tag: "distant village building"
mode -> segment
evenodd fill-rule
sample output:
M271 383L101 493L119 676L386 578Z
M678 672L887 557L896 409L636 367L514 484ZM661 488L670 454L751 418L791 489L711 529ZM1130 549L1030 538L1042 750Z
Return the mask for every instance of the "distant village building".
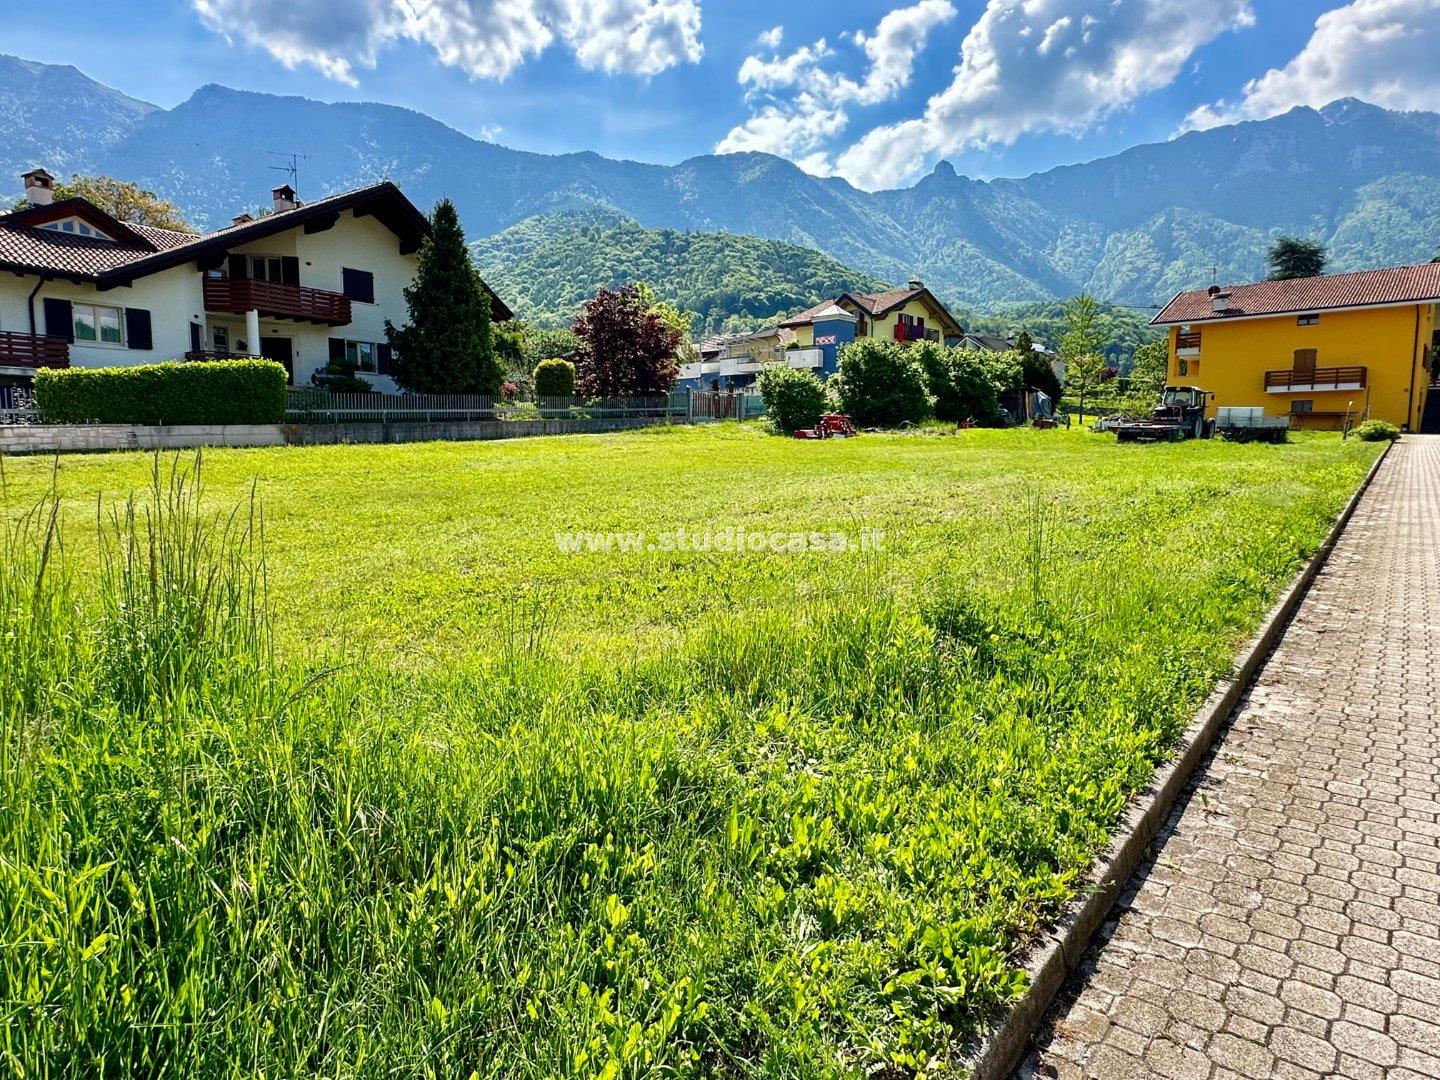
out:
M1430 381L1431 351L1440 300L1440 264L1418 265L1197 290L1177 294L1151 322L1169 330L1169 382L1210 391L1209 416L1222 407L1263 407L1271 414L1287 414L1300 427L1337 428L1346 416L1379 418L1413 430L1421 430Z
M273 212L258 218L243 213L227 228L200 235L122 222L83 198L54 200L53 176L39 168L23 176L28 205L0 217L0 302L0 385L27 385L37 367L99 367L173 360L266 356L284 365L293 383L306 384L334 358L348 360L376 390L394 391L393 356L382 329L387 318L399 326L408 319L403 290L415 276L419 246L428 229L427 219L393 183L384 182L302 204L288 185L273 190ZM512 319L511 310L491 291L491 311L496 320Z
M911 281L906 288L879 293L845 293L781 321L775 328L750 335L736 335L723 341L714 359L707 362L703 348L700 362L681 367L681 388L739 388L751 385L765 362L784 362L793 367L811 369L824 380L837 370L840 348L854 340L873 339L902 342L931 341L954 343L964 335L964 329L941 302L919 281Z

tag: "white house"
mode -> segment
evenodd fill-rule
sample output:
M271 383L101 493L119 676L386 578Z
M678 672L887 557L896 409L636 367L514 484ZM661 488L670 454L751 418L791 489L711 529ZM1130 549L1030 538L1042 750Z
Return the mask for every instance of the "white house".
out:
M199 235L121 222L83 198L53 199L53 177L40 168L23 176L28 206L0 216L0 384L28 383L37 367L97 367L187 359L220 359L260 355L284 364L294 384L305 385L335 356L346 356L377 390L393 392L393 356L382 329L387 318L399 326L408 319L402 291L416 274L418 250L428 221L393 183L385 182L301 204L287 185L273 190L274 212L257 219L242 214L226 229ZM500 321L512 318L509 308L490 291L493 317Z

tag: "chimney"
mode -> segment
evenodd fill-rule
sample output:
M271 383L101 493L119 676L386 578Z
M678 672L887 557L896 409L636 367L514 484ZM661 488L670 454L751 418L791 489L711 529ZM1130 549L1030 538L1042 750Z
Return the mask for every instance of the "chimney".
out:
M924 282L918 279L911 279L908 283L908 288L912 290L917 291L924 288Z
M232 218L232 226L238 226L249 223L254 221L255 219L250 213L242 213Z
M274 209L277 213L295 209L299 205L294 189L288 184L272 189Z
M43 206L52 204L54 194L53 188L54 182L54 177L42 168L38 168L22 175L25 197L30 206Z
M1212 311L1217 313L1229 310L1229 304L1231 297L1231 292L1221 290L1218 286L1213 286L1208 290L1212 305Z

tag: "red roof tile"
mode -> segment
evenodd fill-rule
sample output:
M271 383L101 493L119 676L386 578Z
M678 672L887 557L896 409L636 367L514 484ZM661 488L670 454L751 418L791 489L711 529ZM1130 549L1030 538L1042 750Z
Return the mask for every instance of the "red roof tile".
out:
M1152 325L1194 324L1238 318L1316 312L1332 309L1394 304L1440 302L1440 264L1426 264L1296 279L1261 282L1223 288L1229 295L1225 311L1215 312L1208 289L1179 293L1152 321Z

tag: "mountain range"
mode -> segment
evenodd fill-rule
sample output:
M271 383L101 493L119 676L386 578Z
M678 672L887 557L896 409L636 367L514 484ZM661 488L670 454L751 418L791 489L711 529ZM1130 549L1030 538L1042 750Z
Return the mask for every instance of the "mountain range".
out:
M278 180L276 150L301 149L299 191L310 198L388 176L424 207L443 195L453 198L472 239L491 237L540 217L522 230L563 245L556 222L580 229L627 220L646 230L741 234L812 249L868 278L895 283L918 277L956 306L982 310L1087 292L1120 303L1149 308L1182 289L1263 277L1265 248L1278 233L1310 236L1329 246L1333 270L1429 260L1440 246L1440 114L1390 111L1351 99L1136 147L1111 157L1015 179L977 180L960 175L945 161L909 189L867 193L838 178L815 178L782 158L757 153L702 156L668 166L613 160L588 152L554 156L518 151L469 137L419 112L382 104L332 103L206 86L172 109L157 108L97 83L77 70L0 56L0 168L13 176L39 163L57 173L96 172L136 181L175 202L198 225L215 227L260 204ZM623 272L624 251L608 261Z

